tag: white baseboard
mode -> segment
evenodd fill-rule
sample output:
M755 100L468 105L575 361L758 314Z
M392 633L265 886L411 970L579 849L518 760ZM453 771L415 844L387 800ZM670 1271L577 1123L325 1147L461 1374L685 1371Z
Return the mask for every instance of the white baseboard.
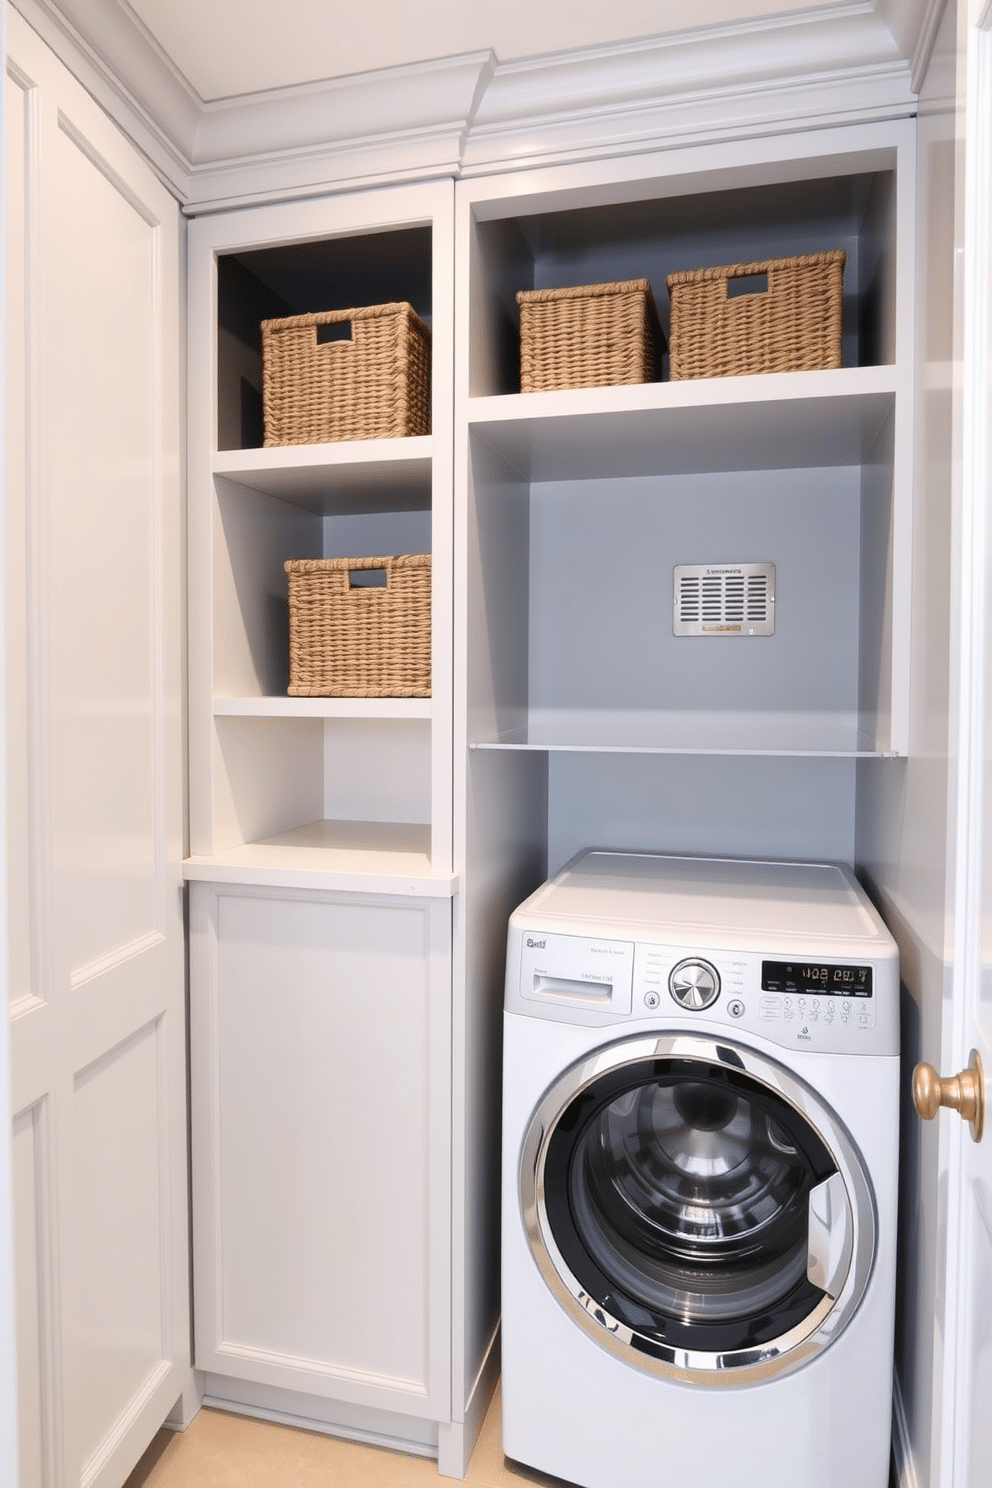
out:
M168 1430L185 1431L199 1411L203 1403L204 1389L204 1378L202 1372L191 1368L183 1388L182 1394L169 1414L163 1424Z
M466 1407L463 1421L439 1426L438 1452L438 1476L460 1479L465 1476L499 1378L499 1329L497 1325L476 1378Z
M286 1425L413 1454L434 1457L437 1452L438 1427L434 1422L376 1408L312 1396L284 1389L204 1372L204 1405Z

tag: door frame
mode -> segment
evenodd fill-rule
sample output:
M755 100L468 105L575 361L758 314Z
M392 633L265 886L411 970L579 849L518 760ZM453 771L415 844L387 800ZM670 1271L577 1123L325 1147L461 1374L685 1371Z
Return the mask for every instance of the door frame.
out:
M12 1186L10 1124L6 1122L0 1148L0 1488L16 1488L18 1480L17 1455L18 1418L17 1413L14 1317ZM8 1003L6 914L6 886L4 873L0 869L0 1006L6 1008ZM0 1021L0 1110L9 1112L11 1103L9 1071L9 1020L4 1016ZM0 8L0 75L6 76L6 6ZM5 414L5 361L0 357L0 419ZM4 751L0 747L0 800L6 800L6 777ZM0 811L0 865L6 862L5 837L5 814ZM0 246L7 239L4 200L0 194ZM5 691L0 687L0 741L5 737ZM5 268L0 247L0 307L5 303ZM4 508L3 465L0 461L0 531ZM5 586L3 571L0 566L0 618L4 613ZM2 155L4 125L0 120L0 160ZM0 619L0 638L4 631Z
M959 54L959 103L963 133L963 207L958 294L961 307L961 358L958 370L960 473L960 544L956 674L957 775L953 808L951 994L945 1018L941 1069L949 1072L965 1068L975 1042L983 973L984 899L989 866L983 844L986 798L988 619L992 605L987 568L992 528L987 494L992 473L992 441L987 420L992 394L992 0L958 0L963 33ZM941 1488L965 1482L973 1395L971 1361L972 1330L970 1188L968 1173L970 1133L965 1121L943 1122L940 1166L946 1176L943 1335L935 1407L939 1412L932 1469ZM986 1071L992 1069L989 1050L985 1051Z

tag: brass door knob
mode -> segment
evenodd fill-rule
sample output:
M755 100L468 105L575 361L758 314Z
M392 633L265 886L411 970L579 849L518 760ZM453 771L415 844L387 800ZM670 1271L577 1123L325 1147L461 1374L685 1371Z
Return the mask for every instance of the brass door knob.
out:
M968 1068L951 1077L941 1077L929 1062L916 1065L913 1076L913 1099L918 1114L925 1120L933 1119L941 1107L957 1110L970 1124L972 1139L977 1142L981 1140L984 1124L985 1092L982 1059L976 1050L972 1050Z

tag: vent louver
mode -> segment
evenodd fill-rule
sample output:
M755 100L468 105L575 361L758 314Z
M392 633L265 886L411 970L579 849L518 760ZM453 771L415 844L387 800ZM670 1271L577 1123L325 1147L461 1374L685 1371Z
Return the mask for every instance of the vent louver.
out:
M766 636L774 633L775 565L770 563L737 564L726 563L706 565L677 565L674 570L674 634L678 636L712 635L725 636Z

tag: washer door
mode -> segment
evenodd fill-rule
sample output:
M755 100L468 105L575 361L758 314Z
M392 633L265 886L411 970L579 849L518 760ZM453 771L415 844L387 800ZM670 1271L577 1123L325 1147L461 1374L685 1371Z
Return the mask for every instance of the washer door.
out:
M651 1037L625 1041L598 1051L565 1073L548 1093L533 1119L522 1150L521 1197L524 1222L537 1263L557 1298L594 1339L638 1366L682 1378L731 1383L791 1370L827 1345L851 1316L867 1284L874 1248L874 1206L860 1160L836 1117L813 1093L781 1067L741 1047L694 1037Z

